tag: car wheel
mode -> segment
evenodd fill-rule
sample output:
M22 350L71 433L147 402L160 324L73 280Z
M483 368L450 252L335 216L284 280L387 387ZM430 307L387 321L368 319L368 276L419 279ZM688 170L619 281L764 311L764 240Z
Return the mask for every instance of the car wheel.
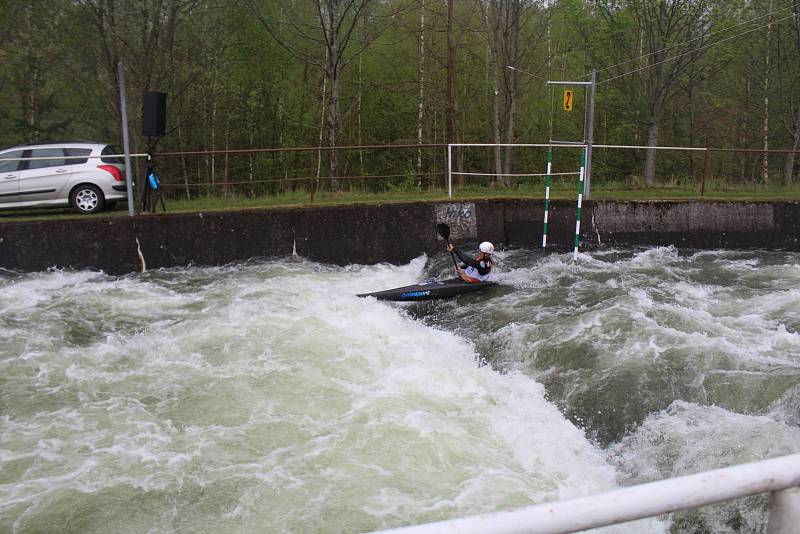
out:
M104 205L104 197L100 189L93 185L88 184L84 184L76 187L70 194L70 205L76 210L81 213L96 213L103 209Z

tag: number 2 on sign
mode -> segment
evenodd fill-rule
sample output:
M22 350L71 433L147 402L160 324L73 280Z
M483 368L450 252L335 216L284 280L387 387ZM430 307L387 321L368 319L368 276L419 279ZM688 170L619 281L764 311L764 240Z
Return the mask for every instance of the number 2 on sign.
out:
M572 111L573 107L573 91L568 89L564 91L563 100L563 110L568 112Z

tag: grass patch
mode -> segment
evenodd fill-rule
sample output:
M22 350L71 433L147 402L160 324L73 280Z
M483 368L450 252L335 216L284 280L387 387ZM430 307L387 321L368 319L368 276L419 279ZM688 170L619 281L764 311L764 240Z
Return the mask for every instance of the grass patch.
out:
M304 191L289 192L279 195L252 198L232 195L226 199L220 196L202 196L190 200L180 199L165 199L165 204L168 212L220 211L277 207L303 207L357 204L369 204L448 200L447 190L418 190L412 186L406 190L394 190L375 193L356 191L331 192L318 191L313 199ZM800 201L800 186L785 187L775 186L733 186L717 183L710 184L702 197L696 184L686 185L673 182L654 187L648 187L611 182L601 182L592 185L592 200L721 200ZM7 221L65 220L95 218L120 217L128 215L127 204L120 202L114 210L90 215L79 214L67 208L49 209L0 210L0 223ZM519 198L544 199L544 182L520 184L517 188L492 188L484 186L470 185L454 190L452 200L459 201L499 198ZM555 179L551 189L551 198L557 200L575 200L577 196L577 184L575 180Z

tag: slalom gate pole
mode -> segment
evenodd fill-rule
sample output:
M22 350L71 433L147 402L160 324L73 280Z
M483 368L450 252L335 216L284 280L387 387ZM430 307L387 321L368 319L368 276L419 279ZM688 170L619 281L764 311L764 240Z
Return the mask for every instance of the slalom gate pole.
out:
M551 173L552 169L552 161L553 157L552 152L552 148L549 148L547 154L546 188L545 189L544 218L542 244L542 248L546 248L548 229L550 195L550 192L552 181L552 177Z
M585 150L581 152L580 161L580 165L579 184L577 205L576 218L576 227L573 259L577 262L579 244L580 242L580 228L582 212L582 203L584 191L584 182L586 158L586 152Z

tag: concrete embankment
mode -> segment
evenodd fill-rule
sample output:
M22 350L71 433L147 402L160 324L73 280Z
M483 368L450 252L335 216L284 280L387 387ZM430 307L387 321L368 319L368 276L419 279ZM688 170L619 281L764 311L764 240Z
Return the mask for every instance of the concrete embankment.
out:
M51 267L90 268L118 274L156 268L189 265L218 265L255 257L276 257L296 255L316 261L340 264L389 262L403 263L423 253L431 254L444 249L435 231L435 223L444 222L451 226L451 239L457 242L490 240L502 246L541 247L544 207L542 200L507 199L491 200L364 205L144 215L133 217L96 218L23 222L0 222L0 268L23 271L39 271ZM675 245L680 248L706 249L729 248L771 248L800 251L800 202L748 202L694 201L644 202L595 201L585 209L581 223L582 247ZM575 202L551 202L548 247L564 251L573 247L575 231Z

